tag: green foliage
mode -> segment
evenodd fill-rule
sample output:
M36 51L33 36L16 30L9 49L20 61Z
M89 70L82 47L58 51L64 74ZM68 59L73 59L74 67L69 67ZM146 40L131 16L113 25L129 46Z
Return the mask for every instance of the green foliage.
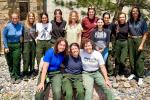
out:
M72 1L66 3L65 4L63 0L60 1L62 2L55 0L56 4L59 5L66 6L68 8L76 8L74 7L78 8L83 7L87 8L89 6L94 6L96 9L98 15L99 13L99 15L103 12L105 11L110 12L115 12L114 17L115 18L117 18L118 15L122 10L124 6L130 7L133 6L137 6L141 9L143 9L147 11L148 13L149 11L149 14L145 17L149 18L150 17L150 1L148 0L116 0L116 3L112 2L112 0L76 0L76 2L72 2ZM81 14L84 15L84 13Z

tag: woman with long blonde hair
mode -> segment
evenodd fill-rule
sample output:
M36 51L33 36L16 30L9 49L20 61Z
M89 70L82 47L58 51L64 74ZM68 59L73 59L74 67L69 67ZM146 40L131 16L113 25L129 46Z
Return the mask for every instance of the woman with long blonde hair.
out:
M66 33L66 38L68 42L68 44L70 44L74 42L78 42L76 43L80 44L82 31L83 30L79 19L79 15L78 12L73 10L74 11L71 11L69 15L68 26L67 24L66 29L67 35Z
M24 32L23 47L23 71L24 79L27 80L28 76L33 74L34 70L35 59L36 51L36 44L34 38L35 40L35 14L33 12L29 12L26 18L24 25ZM30 68L30 72L29 70Z

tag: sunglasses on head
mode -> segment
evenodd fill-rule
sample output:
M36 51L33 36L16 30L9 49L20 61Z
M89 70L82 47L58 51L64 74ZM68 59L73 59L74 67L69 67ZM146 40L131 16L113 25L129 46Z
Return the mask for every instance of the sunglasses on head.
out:
M93 6L89 6L88 9L95 9L95 7Z

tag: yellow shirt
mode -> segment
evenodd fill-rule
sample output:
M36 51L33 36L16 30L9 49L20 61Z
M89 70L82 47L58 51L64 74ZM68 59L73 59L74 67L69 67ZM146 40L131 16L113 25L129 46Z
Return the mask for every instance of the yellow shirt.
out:
M66 38L67 40L69 45L74 42L77 42L78 44L79 40L78 42L79 38L80 36L81 38L82 29L83 31L81 24L79 24L81 23L77 24L74 26L67 25L66 28L66 33L67 31Z

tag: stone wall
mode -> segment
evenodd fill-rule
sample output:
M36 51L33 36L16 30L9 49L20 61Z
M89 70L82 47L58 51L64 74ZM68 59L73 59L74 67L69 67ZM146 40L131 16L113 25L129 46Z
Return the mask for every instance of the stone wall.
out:
M41 0L0 0L0 54L4 53L3 52L2 38L2 34L1 33L3 29L3 28L9 19L10 17L9 18L10 14L14 11L16 11L20 12L19 5L20 2L27 2L29 6L28 7L28 11L36 12L35 13L37 18L37 13L42 12L43 8L43 1Z

